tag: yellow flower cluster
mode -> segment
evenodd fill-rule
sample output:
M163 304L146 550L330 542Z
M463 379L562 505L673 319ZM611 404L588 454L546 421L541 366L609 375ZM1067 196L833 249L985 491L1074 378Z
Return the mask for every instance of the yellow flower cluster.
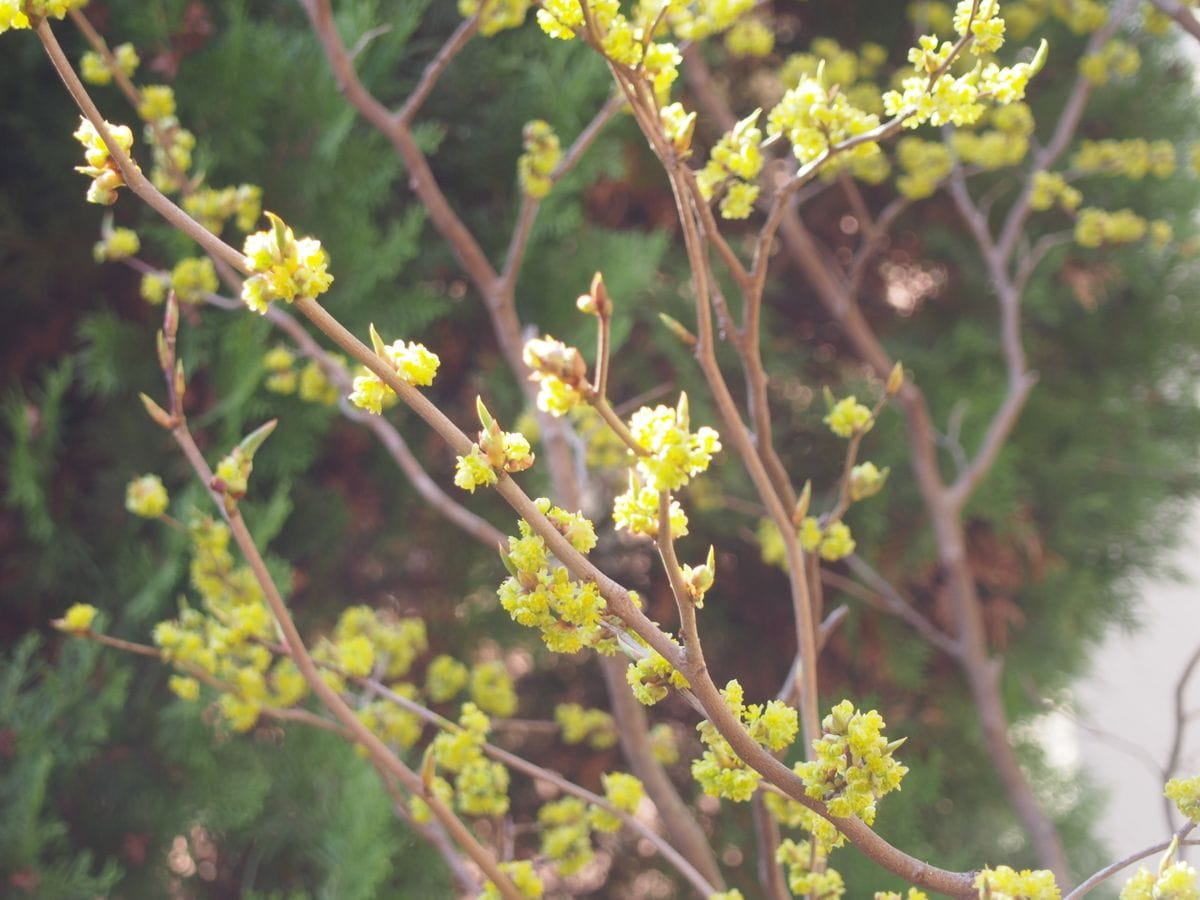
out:
M952 25L955 32L961 37L971 34L974 39L970 48L976 56L994 52L1003 46L1005 31L1005 22L998 14L999 0L959 0L955 10Z
M141 88L140 93L140 101L137 107L138 116L144 121L156 123L173 124L176 110L176 104L173 89L165 85L152 85Z
M681 57L677 47L672 43L650 41L649 28L656 22L663 7L663 2L639 3L631 21L619 10L619 0L592 0L588 5L593 37L599 41L599 48L612 63L631 68L637 66L639 74L651 83L660 104L665 105L672 85L677 77ZM572 40L585 30L585 18L579 0L544 0L537 14L537 22L547 34L556 39ZM681 0L669 0L670 9L681 14L687 12ZM708 6L729 6L730 0L708 0ZM746 0L731 0L736 3L746 4ZM695 19L690 15L687 22Z
M794 769L805 782L807 796L826 803L830 814L840 817L856 816L869 825L874 822L878 800L898 788L908 769L892 757L904 740L889 743L882 732L885 722L876 710L864 713L857 710L849 700L842 700L822 722L823 736L812 743L818 759L798 764Z
M147 126L143 133L144 140L151 146L153 162L151 180L157 188L165 193L173 193L183 190L189 183L186 174L192 164L192 155L196 142L195 136L188 130L181 127L175 117L167 117Z
M644 795L644 787L638 778L630 774L618 772L610 772L601 774L606 799L620 811L631 814L636 812ZM605 832L617 832L620 828L622 819L605 809L592 804L589 813L589 820L593 830Z
M523 350L523 362L531 369L530 379L540 384L537 404L540 409L557 417L563 415L582 402L592 392L586 378L586 364L582 356L576 348L568 346L548 335L527 341Z
M910 887L906 894L902 895L898 892L891 891L885 892L877 892L874 896L874 900L928 900L928 896L923 892L914 887Z
M169 496L159 476L152 474L135 478L126 487L125 507L131 513L141 517L153 519L160 517L165 513L169 502Z
M586 708L574 703L557 704L554 711L554 718L560 728L563 741L572 745L586 742L591 748L599 750L606 749L615 745L617 738L616 724L611 715L603 710Z
M484 37L489 37L501 31L518 27L523 24L532 0L459 0L458 7L460 14L466 18L479 14L479 34Z
M1097 86L1106 84L1115 77L1120 78L1131 77L1137 73L1141 65L1140 53L1131 43L1118 39L1113 39L1108 41L1096 52L1083 56L1079 62L1079 71L1088 81Z
M572 581L566 569L553 558L541 537L533 532L527 521L519 521L520 537L508 537L508 551L501 556L510 575L501 585L498 592L501 605L518 624L539 629L546 646L554 652L573 653L586 646L596 646L603 638L601 624L606 605L595 582ZM552 506L546 498L540 498L536 502L577 551L587 553L594 547L596 539L593 525L580 514L573 514Z
M1169 865L1164 865L1156 874L1141 866L1136 874L1125 884L1119 896L1119 900L1194 900L1200 896L1200 881L1194 868L1185 862L1180 861Z
M467 666L448 654L440 654L429 663L426 669L425 693L433 703L441 703L451 700L467 686L470 676Z
M150 272L143 275L139 288L139 295L148 303L152 305L159 305L164 302L170 283L170 274L155 272Z
M637 457L636 467L638 474L647 486L654 491L676 490L684 486L693 476L706 470L714 453L721 449L718 432L704 425L695 432L690 432L690 417L686 393L681 395L676 409L661 405L654 408L642 407L634 413L628 424L635 443L645 453Z
M380 613L367 605L350 606L343 611L334 630L332 645L322 644L323 652L345 664L348 658L358 660L358 669L366 669L365 675L376 672L385 680L400 679L408 674L417 658L428 649L427 629L423 620L415 617L396 617L386 613ZM369 656L371 663L366 665L365 658Z
M682 673L677 670L657 651L649 650L647 656L629 665L626 671L626 680L636 697L643 705L652 706L667 696L669 687L684 690L690 688L690 684Z
M1181 778L1168 780L1164 790L1164 796L1175 804L1181 814L1193 822L1200 824L1200 775L1186 779Z
M183 208L206 229L215 234L220 234L229 220L234 218L236 227L244 233L250 231L261 216L262 189L257 185L243 184L237 187L228 187L220 189L202 188L191 193L183 199Z
M0 34L10 29L27 29L31 27L30 16L37 18L52 17L60 20L64 18L67 12L85 5L88 0L0 0Z
M537 875L532 863L526 860L502 862L498 866L522 896L531 900L537 900L544 895L544 886L542 880ZM501 900L502 896L499 890L492 881L487 881L485 885L481 900Z
M472 702L463 703L457 730L440 732L430 745L431 756L439 767L456 774L454 792L456 806L463 813L474 816L502 815L507 812L509 805L508 791L509 773L503 765L484 756L483 746L491 726L488 717Z
M948 147L942 141L929 141L914 137L904 137L896 144L896 158L902 173L896 179L897 190L904 196L914 200L926 198L933 194L942 180L948 176L953 166L953 159Z
M388 700L377 699L367 703L357 710L357 716L363 724L387 744L403 750L411 749L420 738L423 727L421 719ZM416 689L410 684L401 684L393 687L394 692L410 700L416 698Z
M1168 140L1148 141L1141 139L1118 140L1083 141L1071 160L1072 166L1084 174L1108 175L1139 180L1148 175L1161 179L1169 178L1176 171L1177 159L1174 145Z
M517 697L513 681L502 661L494 660L477 664L470 672L469 691L472 699L479 708L493 716L504 718L512 716L517 708Z
M702 741L708 749L691 764L692 775L708 795L741 802L749 800L758 786L761 776L744 762L710 721L705 720L697 726ZM798 731L798 717L795 709L780 701L772 700L764 706L757 704L745 705L743 689L738 681L732 679L721 692L726 704L732 713L743 723L754 740L773 751L780 751L791 745Z
M1082 34L1094 32L1105 25L1108 19L1108 10L1106 4L1097 0L1049 0L1050 12L1076 34ZM1047 0L1027 0L1028 5L1040 11L1044 9Z
M657 537L659 530L659 493L651 487L642 485L634 472L630 470L628 490L614 498L613 519L617 529L626 529L632 534ZM688 518L676 499L671 498L668 515L670 536L674 539L688 534Z
M667 6L667 20L674 33L683 40L698 41L728 29L743 15L754 8L754 0L685 0L670 0L665 4L659 0L658 7Z
M760 189L755 182L764 164L764 158L761 151L762 133L756 124L762 110L755 110L751 115L741 120L721 138L711 152L709 161L696 175L698 188L706 200L712 199L723 186L726 191L719 207L722 217L728 219L743 219L749 217Z
M93 257L96 262L115 261L127 258L136 254L140 249L140 240L136 232L131 229L121 228L111 228L93 248Z
M339 393L336 385L330 381L321 365L315 359L311 359L297 372L296 360L292 352L282 345L277 345L263 356L263 368L269 373L265 383L266 388L273 393L285 395L296 393L302 400L326 406L334 405L338 399ZM340 361L339 356L333 359Z
M874 423L873 417L870 409L862 404L858 403L856 397L851 395L837 402L823 421L829 426L831 431L836 435L843 438L852 438L855 434L864 433L870 430Z
M836 827L796 800L770 792L764 792L764 801L769 813L783 827L799 829L809 833L818 850L823 853L844 845L846 838ZM799 774L800 763L792 767Z
M1147 221L1129 209L1123 209L1112 212L1088 206L1079 212L1074 231L1075 240L1080 246L1093 248L1108 244L1130 243L1140 240L1146 235Z
M83 81L102 87L112 82L114 74L104 56L94 51L89 50L84 53L80 61L80 75ZM131 78L140 63L140 58L132 44L123 43L112 49L112 55L117 69L127 78Z
M201 595L207 613L185 606L176 619L161 622L154 628L154 642L159 648L165 661L192 665L223 682L225 690L217 706L233 731L246 731L254 726L263 707L292 707L307 694L307 684L289 658L276 661L263 642L274 638L274 622L250 569L235 566L228 549L229 531L225 525L206 518L196 518L188 528L194 553L191 569L192 582ZM190 677L174 680L171 687L182 699L198 699L198 687Z
M1083 198L1082 192L1067 183L1062 174L1043 171L1036 171L1033 176L1030 198L1031 209L1039 211L1047 210L1056 205L1068 212L1076 211Z
M856 543L848 526L840 521L834 521L822 528L817 518L808 515L801 523L799 537L801 548L807 552L819 552L822 558L830 562L842 559L854 552Z
M776 861L787 868L789 889L797 896L828 898L832 900L845 896L845 886L841 874L826 865L826 854L819 843L815 846L809 841L796 841L785 838L776 850Z
M538 813L538 824L541 829L541 853L554 863L563 876L577 873L593 859L594 854L591 842L591 831L587 805L579 798L568 796L542 805Z
M545 121L538 119L526 123L523 130L523 152L518 161L518 175L522 190L528 196L535 199L541 199L549 193L553 185L551 175L562 159L562 152L559 140L552 127Z
M852 95L856 88L866 88L875 94L874 104L879 109L870 109L852 99L853 104L869 112L881 112L877 86L869 83L859 84L860 79L873 79L888 58L887 49L873 42L864 42L857 51L843 47L834 39L827 37L815 37L811 43L810 52L789 55L777 75L784 86L794 86L806 78L816 78L819 72L823 74L823 83L838 86L841 92ZM860 91L861 96L867 96L867 91Z
M73 135L84 147L87 166L76 167L76 171L93 178L87 194L88 202L111 206L116 201L116 191L125 184L123 176L110 154L107 146L90 120L81 117L79 127ZM117 147L126 154L131 151L134 136L128 126L116 126L105 121L106 130Z
M477 398L477 408L483 429L467 455L458 457L455 479L456 486L473 493L476 487L494 484L497 479L496 470L512 473L523 471L533 465L534 457L527 439L519 433L503 431L487 410L481 398Z
M327 291L334 278L326 271L327 257L318 240L308 237L296 239L292 230L274 213L266 212L273 228L248 235L244 245L245 263L253 274L243 284L242 299L250 309L264 315L270 302L279 299L292 303L297 297L314 298Z
M957 154L964 163L978 166L986 170L994 170L1016 165L1025 157L1029 147L1029 139L1034 129L1034 120L1030 108L1024 102L1017 102L997 108L991 118L993 128L979 133L967 131L956 131L952 136L952 144Z
M1046 870L1015 870L1007 866L1000 866L994 869L984 868L976 877L975 886L979 892L979 897L988 900L1059 900L1061 894L1052 873Z
M65 632L77 634L87 632L91 629L97 613L97 608L89 604L76 603L69 607L61 618L52 622L56 627Z
M170 277L170 288L174 291L179 302L187 304L196 304L203 303L208 295L216 292L220 284L212 261L209 257L188 257L179 261L172 270Z
M845 94L838 91L830 92L815 78L806 77L787 91L777 105L768 112L767 134L771 137L784 136L792 146L794 156L802 164L809 163L840 143L870 131L880 125L878 116L853 106ZM848 151L846 155L849 161L862 161L879 153L878 143L865 140Z
M389 345L384 342L372 324L369 332L376 355L388 363L402 381L414 386L428 386L432 384L440 363L439 357L420 343L398 340ZM396 402L395 391L373 372L365 371L354 378L352 392L348 398L350 403L375 415L380 415L384 406Z
M774 47L774 33L770 26L759 18L747 17L738 20L726 33L724 41L726 48L732 56L761 58L769 55Z
M903 78L900 91L889 91L883 95L884 109L889 116L905 116L905 126L911 128L927 123L936 126L951 124L962 126L977 122L986 109L984 100L1003 105L1022 100L1028 81L1044 64L1048 46L1043 42L1032 61L1005 68L989 62L959 76L943 71L951 57L954 45L948 41L941 41L932 33L919 38L918 45L910 50L908 58L916 74ZM969 20L971 32L977 38L972 44L993 52L1003 44L1003 20L994 15L998 3L994 0L985 0L981 11L987 14L970 20L971 0L961 0L954 24L960 35L965 35Z

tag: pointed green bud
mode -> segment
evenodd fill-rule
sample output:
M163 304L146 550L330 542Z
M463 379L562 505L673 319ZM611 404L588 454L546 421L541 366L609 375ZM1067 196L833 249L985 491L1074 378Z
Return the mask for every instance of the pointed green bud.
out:
M597 315L602 318L608 318L612 310L611 300L604 282L602 273L598 271L594 275L591 283L589 293L593 300Z
M792 517L792 522L795 527L799 528L808 513L811 502L812 492L812 484L811 479L806 480L803 488L798 498Z
M890 373L886 383L886 392L887 396L892 397L899 393L905 382L905 376L902 362L897 362Z
M677 425L685 431L690 429L690 415L689 404L686 392L681 392L677 407Z
M1048 40L1042 39L1033 59L1030 64L1030 76L1036 75L1044 67L1048 54Z
M269 211L264 213L272 224L272 228L278 250L282 256L286 256L288 250L287 227L281 218L275 214Z
M477 396L477 401L476 405L478 417L481 424L485 430L490 431L497 427L494 419L487 409L481 396Z
M885 750L885 755L891 755L906 743L908 739L907 736L893 741L887 744Z
M245 437L237 447L247 460L252 460L257 451L278 425L278 419L271 419Z
M174 385L178 409L182 412L184 398L186 393L186 379L183 362L182 360L177 360L174 376Z
M154 400L144 393L140 393L139 397L148 414L156 424L168 430L173 428L175 423L171 416L157 404Z
M169 345L165 334L161 330L156 333L156 350L160 366L164 371L168 371L171 366Z
M514 577L518 577L518 571L503 543L499 543L497 547L502 563L510 575Z
M383 359L388 359L386 351L387 345L379 334L372 322L369 327L369 333L373 349L377 356Z
M179 305L176 293L173 289L169 291L164 310L164 315L163 332L170 338L174 338L177 334L179 319Z
M823 395L828 411L832 412L836 404L836 398L827 384L822 390Z
M678 321L672 317L664 313L659 313L659 319L671 332L675 336L683 343L688 346L694 346L697 342L697 338L684 326Z

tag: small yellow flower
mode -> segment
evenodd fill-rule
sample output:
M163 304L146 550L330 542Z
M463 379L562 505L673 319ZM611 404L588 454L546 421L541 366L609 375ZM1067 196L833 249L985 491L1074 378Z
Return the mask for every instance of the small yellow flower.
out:
M89 631L97 614L97 610L93 605L77 603L71 606L56 624L61 630L72 633L81 633Z
M144 518L158 518L166 511L169 501L169 496L160 478L156 475L150 474L135 479L129 483L127 487L125 504L128 511Z
M858 402L854 396L849 396L837 402L829 414L825 417L824 421L835 435L844 438L851 438L854 434L869 431L873 423L872 415L870 409Z
M181 699L192 702L198 699L200 691L200 686L198 681L194 678L183 676L171 676L168 681L168 688Z
M175 112L175 99L172 87L161 85L151 85L141 89L141 102L138 106L138 114L145 122L157 121L174 116Z

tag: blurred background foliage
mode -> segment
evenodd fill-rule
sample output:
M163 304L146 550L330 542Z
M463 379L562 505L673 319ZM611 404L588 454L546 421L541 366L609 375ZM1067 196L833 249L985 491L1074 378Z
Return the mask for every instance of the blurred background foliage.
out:
M124 513L124 484L137 473L161 473L180 517L207 502L166 435L146 420L136 393L161 394L152 345L160 313L139 299L137 273L90 260L102 213L84 204L72 133L78 117L31 35L5 34L0 123L0 343L0 479L0 893L21 897L428 897L451 892L427 849L397 821L372 771L332 735L262 727L246 737L224 735L203 708L173 699L162 666L63 639L46 624L77 600L99 606L111 633L142 642L188 591L186 537ZM1177 240L1169 251L1054 249L1030 284L1024 303L1026 347L1040 381L1006 451L970 507L970 552L986 601L992 644L1008 654L1006 694L1014 719L1029 722L1078 672L1106 627L1136 621L1127 580L1157 564L1197 486L1197 272L1192 258L1197 181L1184 171L1160 182L1095 179L1083 185L1089 203L1170 220ZM144 58L143 79L172 83L209 184L261 183L268 207L327 246L337 280L328 305L351 329L424 340L444 361L433 397L461 423L470 423L477 392L506 423L528 412L495 347L482 306L409 192L397 157L341 100L298 6L219 0L94 0L87 13L111 42L133 41ZM258 457L247 517L292 585L291 603L306 634L320 635L347 604L364 603L426 618L435 653L505 655L522 671L520 718L547 718L557 701L606 705L590 659L550 656L496 605L496 556L466 541L421 502L370 435L326 408L263 391L262 355L276 340L264 319L195 307L180 332L194 426L211 458L270 416L281 425ZM715 421L687 351L657 323L659 310L689 321L685 260L671 225L673 201L631 123L617 119L543 206L517 292L523 320L591 351L591 325L572 304L600 268L616 301L614 398L691 392L694 422ZM824 707L847 695L883 711L892 735L909 735L905 789L882 806L880 831L909 852L950 868L1032 860L990 769L957 667L898 624L832 592L852 613L822 657ZM515 167L523 122L545 117L569 143L608 95L607 75L593 55L527 27L468 44L423 109L417 134L452 202L494 260L502 257L516 209ZM868 317L922 387L947 441L942 465L953 470L955 442L974 449L1005 388L994 303L976 253L949 202L935 197L904 215L882 262L931 277L913 308L897 310L879 267L868 283ZM784 575L762 560L749 484L728 457L686 497L694 515L685 557L717 544L720 577L701 618L717 683L737 674L752 699L775 694L794 652ZM819 509L841 466L842 445L822 426L821 388L876 394L804 281L781 260L769 291L763 332L781 455L796 479L813 478ZM863 455L894 470L886 492L850 514L861 551L937 620L946 609L899 415L888 412L866 441ZM460 18L451 2L338 2L341 30L350 39L386 22L358 58L363 79L387 103L399 102ZM1196 135L1195 91L1167 43L1142 46L1142 73L1096 94L1080 135L1167 139L1183 150ZM824 33L849 46L874 39L899 63L912 35L891 2L787 5L776 61ZM1022 750L1082 872L1106 856L1087 828L1099 800L1079 778L1049 768L1033 740ZM734 886L753 886L753 832L745 809L699 807ZM607 534L599 549L607 567L646 595L652 617L671 622L670 598L645 549ZM1031 96L1044 140L1071 81L1081 39L1060 28ZM571 749L535 730L509 744L591 786L619 757ZM139 228L146 260L170 266L189 246L124 196L115 221ZM454 458L409 414L390 413L436 479L449 485ZM827 194L813 201L805 219L833 253L843 242L840 201ZM853 897L897 883L844 850L837 860ZM673 699L655 711L694 749L691 712ZM506 531L513 516L485 491L468 503ZM594 896L624 896L634 889L632 866L618 867ZM110 120L129 117L114 87L95 93ZM597 517L613 487L600 471L589 486ZM55 29L76 59L82 42L66 25ZM1005 187L1002 173L979 177L977 193ZM537 797L518 779L518 806L528 812ZM745 63L727 63L737 102ZM1053 213L1033 219L1035 229L1063 229ZM884 187L863 189L873 206L889 197ZM694 793L682 765L673 770L688 797Z

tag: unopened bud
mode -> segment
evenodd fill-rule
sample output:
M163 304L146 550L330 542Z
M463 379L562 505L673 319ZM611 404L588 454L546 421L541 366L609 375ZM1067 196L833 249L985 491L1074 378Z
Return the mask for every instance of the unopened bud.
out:
M865 462L853 467L850 474L849 493L851 500L857 501L871 497L879 493L885 485L890 469L886 467L880 471L872 462Z
M682 342L688 346L694 346L697 342L697 338L684 326L674 318L664 313L660 313L659 316L661 322Z
M387 345L379 334L374 325L370 323L369 328L369 333L373 348L376 355L386 360L388 359L387 351Z
M572 387L580 387L586 379L586 362L576 348L567 346L562 342L548 337L530 339L525 345L523 355L526 365L540 373L553 375Z
M140 393L139 397L148 414L156 424L168 430L174 428L176 423L173 418L145 393Z
M803 488L798 498L792 517L793 524L798 528L807 515L811 503L812 491L812 483L810 478L805 483Z
M890 373L886 383L886 392L889 397L896 396L903 386L905 379L904 371L902 363L897 362Z

